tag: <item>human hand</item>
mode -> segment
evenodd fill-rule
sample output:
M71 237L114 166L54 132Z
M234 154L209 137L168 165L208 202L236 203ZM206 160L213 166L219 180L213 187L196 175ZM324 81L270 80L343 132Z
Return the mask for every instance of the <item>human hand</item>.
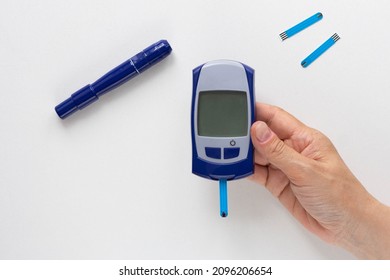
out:
M369 194L345 164L329 139L319 131L308 127L280 108L264 104L256 103L257 121L251 128L252 141L255 148L255 172L252 179L266 187L289 211L302 225L325 241L341 246L362 258L390 258L390 209L379 202Z

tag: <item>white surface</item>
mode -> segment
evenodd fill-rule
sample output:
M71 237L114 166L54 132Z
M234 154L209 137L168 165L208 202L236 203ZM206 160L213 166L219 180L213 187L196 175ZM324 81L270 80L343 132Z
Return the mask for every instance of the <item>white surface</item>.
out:
M0 259L78 258L107 259L339 259L355 258L343 250L324 243L301 227L264 188L246 180L229 183L229 218L223 219L218 216L218 188L216 183L191 175L190 106L193 68L209 60L229 58L246 63L256 70L256 100L281 106L309 125L321 130L330 137L349 166L370 192L385 203L390 204L390 129L388 124L390 119L390 41L388 35L390 2L386 1L205 1L20 1L2 0L0 12L0 111ZM55 116L54 107L74 92L152 43L163 38L167 39L173 47L172 55L156 66L64 121ZM278 34L319 10L324 14L323 20L301 33L282 43ZM307 69L302 69L299 62L336 31L342 39Z

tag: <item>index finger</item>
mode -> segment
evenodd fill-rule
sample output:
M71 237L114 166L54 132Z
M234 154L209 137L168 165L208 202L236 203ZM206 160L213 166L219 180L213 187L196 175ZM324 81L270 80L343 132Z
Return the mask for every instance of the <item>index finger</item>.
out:
M277 136L281 139L288 139L299 131L303 130L308 127L293 116L284 110L278 107L258 102L256 102L256 119L265 122Z

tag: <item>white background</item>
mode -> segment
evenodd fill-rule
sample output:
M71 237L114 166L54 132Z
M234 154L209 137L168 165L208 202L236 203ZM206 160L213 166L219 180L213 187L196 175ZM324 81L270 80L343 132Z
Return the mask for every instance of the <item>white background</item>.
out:
M354 257L343 250L324 243L301 227L267 190L246 179L229 183L229 218L219 218L218 183L197 177L191 173L190 113L193 68L207 61L217 59L233 59L247 64L256 70L256 100L283 107L307 124L320 130L329 136L350 168L372 194L386 204L390 204L390 126L390 78L389 1L248 1L207 0L187 1L53 1L1 0L0 16L0 259L349 259ZM60 120L54 110L55 106L83 86L94 81L104 73L160 39L167 39L173 47L173 53L160 63L66 120ZM281 43L278 34L317 12L325 14L323 20L301 33ZM337 31L342 40L306 69L300 66L301 60Z

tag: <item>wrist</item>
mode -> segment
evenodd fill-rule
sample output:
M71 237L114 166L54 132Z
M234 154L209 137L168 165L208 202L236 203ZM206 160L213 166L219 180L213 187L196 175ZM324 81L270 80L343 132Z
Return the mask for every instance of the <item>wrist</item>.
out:
M390 259L390 208L381 203L369 194L366 193L363 198L353 202L353 206L350 212L350 219L346 227L345 235L340 240L340 245L361 259Z

